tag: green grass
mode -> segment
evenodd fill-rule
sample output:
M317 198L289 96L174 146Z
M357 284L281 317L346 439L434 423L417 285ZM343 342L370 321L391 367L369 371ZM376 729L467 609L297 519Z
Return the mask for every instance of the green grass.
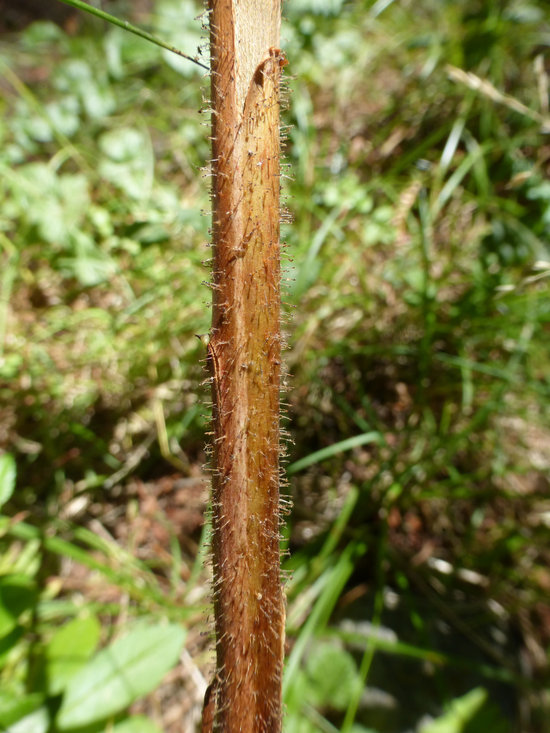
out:
M335 731L548 731L548 599L549 297L548 78L544 67L550 16L543 2L388 2L287 0L282 41L289 59L285 195L292 223L284 223L286 284L288 479L294 506L284 530L289 651L285 684L286 732ZM202 569L207 536L192 516L191 488L201 477L208 420L200 335L208 330L208 215L208 128L200 112L207 89L199 70L126 33L92 21L73 35L40 23L1 43L2 95L0 102L0 377L2 446L17 459L17 486L1 493L0 577L14 576L22 603L8 606L0 674L12 701L26 690L29 708L11 715L58 722L58 703L34 672L50 658L52 640L68 621L92 614L101 621L100 644L111 644L128 617L158 626L177 621L187 629L186 694L166 681L157 696L198 712L201 692L192 680L209 674L206 570ZM147 29L194 57L201 35L197 8L186 2L165 0L146 22ZM130 710L148 715L160 729L174 730L152 702Z

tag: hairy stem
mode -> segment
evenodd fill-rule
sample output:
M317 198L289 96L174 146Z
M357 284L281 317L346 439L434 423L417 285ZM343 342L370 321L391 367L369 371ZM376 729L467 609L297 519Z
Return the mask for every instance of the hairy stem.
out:
M280 0L210 0L213 151L213 224L214 252L212 332L207 354L213 381L213 550L217 672L205 704L203 730L277 733L281 727L281 684L284 638L284 609L280 575L279 536L279 404L281 349L280 321L279 160L279 77L284 62L279 50Z

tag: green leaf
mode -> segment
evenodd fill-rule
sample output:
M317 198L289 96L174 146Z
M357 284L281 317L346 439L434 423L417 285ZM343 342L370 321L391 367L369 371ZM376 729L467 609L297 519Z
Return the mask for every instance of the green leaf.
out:
M91 204L86 176L79 174L65 174L58 176L48 165L40 163L32 163L17 169L17 185L14 191L14 197L18 207L29 223L36 227L40 236L48 243L64 249L67 245L71 234L78 229Z
M80 126L80 106L77 98L73 96L69 95L60 100L48 104L45 108L48 119L53 127L57 132L70 137L76 133Z
M22 690L16 690L12 689L10 692L2 691L0 694L0 729L5 730L11 725L37 711L44 701L44 695L40 693L36 693L25 696L21 695Z
M69 683L57 719L57 725L60 730L84 725L106 718L126 708L135 700L153 690L160 682L165 674L177 661L185 636L184 629L174 624L159 626L141 626L116 641L112 645L98 653Z
M24 628L19 625L14 625L9 632L0 637L0 669L2 669L13 648L16 647L19 642L23 637L24 633Z
M104 156L99 164L100 175L123 191L127 195L137 200L149 197L153 178L153 160L150 141L143 133L133 128L125 127L104 133L98 142Z
M147 40L152 44L159 46L187 59L198 65L208 70L208 67L197 60L168 44L163 40L138 27L134 26L127 21L118 18L92 6L81 0L60 0L67 4L90 13L127 31ZM145 46L142 42L141 47Z
M36 602L37 596L37 591L35 583L28 576L21 574L12 574L10 575L0 576L0 637L2 637L10 632L16 625L18 619L24 611L33 607Z
M62 208L65 225L68 231L71 231L79 226L88 211L90 204L89 184L85 176L81 174L69 174L68 173L57 177L56 186L59 198Z
M60 258L59 264L73 276L77 278L81 284L87 287L96 285L109 279L116 271L116 263L97 247L89 234L81 231L75 231L71 237L72 246L74 256Z
M155 25L161 37L177 48L193 51L199 47L204 40L201 27L196 18L196 7L190 3L181 3L175 4L170 0L166 2L156 2L155 7ZM188 77L198 74L199 67L189 63L187 58L175 54L164 49L161 53L163 59L170 67L183 76Z
M96 648L100 639L101 627L95 615L82 618L78 618L68 623L56 632L47 645L45 651L46 675L48 692L53 695L58 694L64 690L77 673L87 662Z
M112 733L162 733L161 729L157 727L154 723L144 716L133 716L115 725L112 730Z
M22 356L19 354L5 354L0 361L0 378L7 380L11 380L19 374L23 360ZM0 507L2 503L0 500Z
M99 143L102 151L111 161L121 163L127 163L137 158L141 158L145 141L144 135L138 130L134 128L125 127L112 130L103 134L100 139Z
M35 21L29 25L26 29L22 31L19 42L24 49L36 51L37 46L44 44L59 43L63 41L66 37L61 28L53 22L47 21Z
M11 498L15 487L16 473L16 465L14 457L10 453L5 453L0 456L0 508Z
M9 685L4 682L2 692L0 692L0 730L4 733L46 733L50 725L50 713L44 703L44 696L41 692L25 695L20 683L16 685Z
M330 643L323 643L316 646L308 657L305 670L309 685L308 701L322 709L345 710L357 690L357 685L361 684L353 657L346 651Z
M449 706L449 710L442 716L421 727L420 733L467 733L485 733L489 731L493 733L506 733L511 729L497 707L489 702L487 698L487 691L483 688L475 688L463 696L452 701Z
M339 14L344 3L344 0L295 0L290 5L289 13L293 16L299 15L301 16L307 13L310 13L315 15L336 16Z
M340 441L315 452L289 465L287 469L288 475L292 475L314 464L322 461L333 456L360 446L371 443L379 443L383 440L381 433L377 431L373 431L358 435L347 439Z
M14 723L6 729L6 733L47 733L50 726L50 721L48 709L45 707L41 707L23 718Z
M58 68L55 79L56 87L65 92L76 92L88 116L93 119L102 117L112 112L115 106L114 98L107 81L103 76L101 69L95 69L87 62L82 59L70 58Z

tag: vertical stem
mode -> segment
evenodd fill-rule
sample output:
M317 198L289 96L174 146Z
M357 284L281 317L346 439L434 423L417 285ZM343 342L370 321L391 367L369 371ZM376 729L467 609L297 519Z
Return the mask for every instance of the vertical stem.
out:
M279 159L279 77L284 61L278 49L280 26L280 0L209 0L212 74L213 180L213 228L214 250L212 334L207 350L213 384L213 559L217 668L216 677L205 702L202 731L277 733L281 728L281 684L284 640L284 610L280 574L279 535L279 404L281 348L280 323Z

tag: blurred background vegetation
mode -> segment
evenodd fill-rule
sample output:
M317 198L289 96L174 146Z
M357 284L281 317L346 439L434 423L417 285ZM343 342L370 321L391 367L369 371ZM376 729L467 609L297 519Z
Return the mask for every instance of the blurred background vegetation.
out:
M288 58L284 192L286 383L284 391L289 510L283 530L288 611L285 730L289 733L348 731L390 733L550 732L550 298L549 80L550 12L544 0L286 0L282 43ZM212 664L206 524L208 400L202 346L194 336L209 329L209 179L208 80L197 66L57 3L3 2L0 47L0 465L0 728L14 733L60 731L138 733L194 731ZM188 53L208 58L201 7L188 0L111 1L102 7L150 30Z

